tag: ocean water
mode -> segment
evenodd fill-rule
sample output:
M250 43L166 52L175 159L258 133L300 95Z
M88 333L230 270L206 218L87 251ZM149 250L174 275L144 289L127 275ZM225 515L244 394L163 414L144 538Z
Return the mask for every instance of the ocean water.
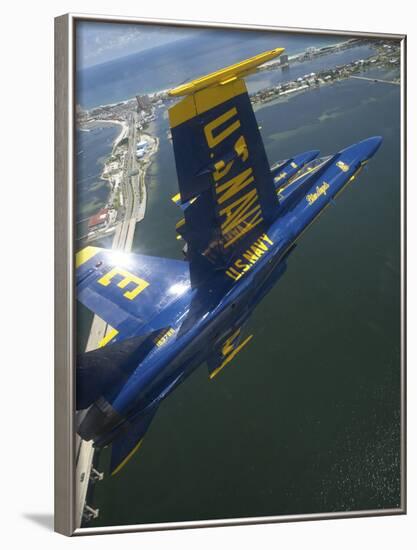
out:
M100 517L88 525L96 526L341 511L400 507L400 160L400 91L399 86L349 79L255 108L270 163L312 148L319 148L324 156L371 135L382 135L384 139L381 149L367 167L302 238L289 261L287 273L256 309L246 333L255 334L250 344L211 382L204 364L162 404L139 452L116 477L108 477L94 487L92 504L100 509ZM161 108L151 130L160 137L160 148L147 175L148 199L146 217L136 228L133 251L181 259L181 245L175 238L175 224L182 215L169 198L178 191L172 146L165 136L168 125L166 114ZM110 452L107 448L100 453L98 468L108 473ZM223 64L223 57L217 54L211 64ZM256 76L249 79L249 86L260 86ZM273 82L277 75L267 71L268 83ZM302 74L315 71L305 64ZM128 76L125 90L131 90Z
M148 93L173 87L202 74L210 72L275 47L284 47L289 55L303 51L309 46L324 46L340 42L347 38L322 35L296 35L289 33L268 33L215 30L197 31L196 36L179 41L174 44L168 44L78 71L76 75L77 101L83 108L89 109L98 105L117 102L139 94Z
M84 220L95 213L103 206L107 199L109 191L109 186L106 181L101 179L101 175L105 161L111 152L114 140L120 132L120 125L107 125L103 127L96 127L86 131L77 130L75 143L76 157L77 206L76 213L76 218L77 222Z

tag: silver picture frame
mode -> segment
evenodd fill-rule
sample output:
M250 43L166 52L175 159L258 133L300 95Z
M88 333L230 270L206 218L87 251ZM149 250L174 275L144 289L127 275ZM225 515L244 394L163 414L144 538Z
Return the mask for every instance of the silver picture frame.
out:
M67 14L55 18L55 371L55 531L66 536L189 528L327 519L406 514L406 508L406 251L406 90L406 35L367 33L339 30L295 28L171 20L73 14ZM401 146L401 505L398 509L366 510L352 512L322 513L198 521L186 521L178 523L160 523L92 528L80 528L80 506L75 485L76 459L75 410L74 391L75 325L74 260L75 161L74 156L75 108L75 27L78 21L170 25L190 27L234 29L294 33L332 34L345 36L396 39L401 41L401 121L402 125Z

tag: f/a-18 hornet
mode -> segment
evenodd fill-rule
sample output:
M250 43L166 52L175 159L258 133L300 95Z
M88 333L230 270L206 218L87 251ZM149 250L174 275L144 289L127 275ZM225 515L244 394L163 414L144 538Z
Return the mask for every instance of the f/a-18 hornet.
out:
M180 193L172 199L183 210L183 217L176 225L177 234L185 241L185 260L130 254L88 246L76 254L77 297L79 301L109 324L108 330L98 349L78 355L76 377L76 404L79 415L78 433L84 440L92 440L97 448L112 444L111 471L117 473L138 448L161 402L202 363L207 363L210 378L216 376L251 341L252 335L244 335L244 326L257 305L286 271L288 259L301 235L339 193L354 179L380 146L382 137L371 137L324 158L319 158L319 150L309 150L270 167L244 80L261 64L281 54L285 50L277 48L169 90L169 96L183 98L168 109Z

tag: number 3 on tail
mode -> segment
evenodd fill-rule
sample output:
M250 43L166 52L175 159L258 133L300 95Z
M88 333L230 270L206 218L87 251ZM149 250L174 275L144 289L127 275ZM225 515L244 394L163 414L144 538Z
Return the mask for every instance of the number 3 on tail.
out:
M124 289L129 283L134 283L136 286L131 290L124 292L123 296L130 300L133 300L139 294L147 287L150 286L148 282L136 276L121 268L115 267L109 271L106 275L102 276L98 281L98 283L104 286L108 286L112 281L113 278L118 275L123 277L117 284L118 287Z

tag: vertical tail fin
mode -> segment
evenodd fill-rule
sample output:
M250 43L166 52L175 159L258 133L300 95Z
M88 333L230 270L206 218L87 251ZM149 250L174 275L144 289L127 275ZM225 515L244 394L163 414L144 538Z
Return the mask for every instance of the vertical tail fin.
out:
M284 50L280 48L259 55L201 78L170 91L171 97L186 96L168 110L178 178L181 203L190 202L184 212L184 218L177 226L177 231L187 242L192 275L196 273L195 265L203 263L206 273L208 265L219 267L226 265L230 258L246 248L248 242L254 240L276 216L278 205L273 179L262 140L243 77L256 70L257 66L279 55Z

